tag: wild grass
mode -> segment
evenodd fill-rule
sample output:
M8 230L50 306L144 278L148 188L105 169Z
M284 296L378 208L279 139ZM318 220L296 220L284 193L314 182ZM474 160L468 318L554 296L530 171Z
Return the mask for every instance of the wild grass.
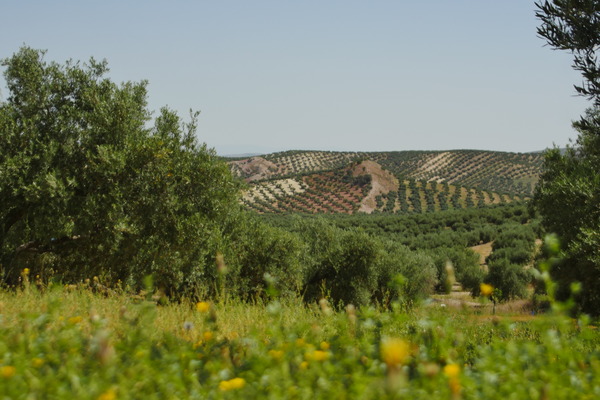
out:
M296 298L280 298L250 302L226 298L220 301L158 303L149 296L134 296L117 292L109 294L94 293L90 288L53 286L39 290L31 285L15 291L0 290L0 397L15 399L67 398L94 399L183 398L338 399L425 398L429 399L564 398L596 398L600 393L600 334L585 318L575 320L560 314L540 315L521 322L513 317L481 315L467 310L443 308L436 304L408 309L394 302L391 311L370 307L334 311L326 301L308 306Z

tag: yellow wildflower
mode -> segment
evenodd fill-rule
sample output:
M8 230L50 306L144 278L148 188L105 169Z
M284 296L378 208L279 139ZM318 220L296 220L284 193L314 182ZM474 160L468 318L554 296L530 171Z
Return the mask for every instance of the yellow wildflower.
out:
M444 366L443 371L444 375L445 375L449 378L456 378L459 376L460 372L460 366L457 364L448 364Z
M205 331L203 334L203 337L204 341L208 341L212 340L214 336L213 332L209 331Z
M110 388L99 396L98 399L99 400L115 400L116 398L116 393L114 389L112 388Z
M460 366L457 364L448 364L443 368L443 372L448 378L449 388L452 394L456 396L460 394L459 393L461 388L459 377L460 373Z
M204 313L207 313L210 309L210 304L207 302L202 301L197 303L196 306L197 311Z
M11 378L15 375L16 371L16 368L13 366L7 365L9 366L4 366L0 367L0 376L1 376L6 379Z
M328 352L320 350L314 350L316 351L309 352L305 354L305 358L308 360L317 361L325 361L329 359L330 355Z
M23 275L27 276L28 275L30 274L30 269L28 268L24 268L23 271Z
M492 294L493 290L493 286L485 283L481 283L480 288L480 292L482 296L488 297Z
M300 369L303 370L307 369L309 364L308 363L307 361L302 361L299 366Z
M273 358L276 360L279 360L283 358L284 352L281 350L269 350L268 354Z
M389 367L396 366L404 363L409 358L410 352L409 344L405 341L401 339L397 338L387 338L382 341L380 349L382 359Z
M82 317L80 316L76 316L68 319L68 323L75 325L81 322L82 321Z
M245 386L246 382L243 378L234 378L230 380L225 381L221 381L219 384L219 389L222 391L227 391L239 389L243 388Z
M320 343L320 346L321 350L329 350L330 346L328 342L324 341Z

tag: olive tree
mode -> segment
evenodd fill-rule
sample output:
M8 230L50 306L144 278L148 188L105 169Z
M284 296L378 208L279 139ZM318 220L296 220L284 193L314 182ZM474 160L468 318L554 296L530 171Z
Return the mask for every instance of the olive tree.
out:
M227 167L214 152L196 140L196 112L186 124L171 110L163 108L153 120L147 106L147 81L116 84L106 77L108 70L107 62L92 59L86 63L68 61L63 64L45 61L45 52L24 46L11 57L1 60L9 95L0 104L0 268L5 283L15 283L23 267L43 276L55 275L68 282L99 275L139 287L145 275L153 275L157 285L171 291L184 289L203 279L212 266L216 252L226 244L227 231L236 222L238 186Z
M563 248L562 261L550 271L559 284L559 295L568 296L570 284L575 281L582 283L582 289L577 300L581 310L598 315L600 303L600 65L597 58L597 53L600 46L600 0L556 0L537 3L537 15L542 23L537 32L552 48L571 52L574 60L574 68L582 73L583 84L575 86L578 93L593 101L592 107L573 125L579 134L575 143L563 152L555 148L546 153L543 172L534 197L534 205L541 215L543 225L547 231L556 233L561 239Z

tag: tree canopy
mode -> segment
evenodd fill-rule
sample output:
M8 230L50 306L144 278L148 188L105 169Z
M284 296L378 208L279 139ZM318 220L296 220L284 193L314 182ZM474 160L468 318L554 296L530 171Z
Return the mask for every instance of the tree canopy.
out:
M574 58L574 68L582 73L584 83L576 86L577 92L593 101L593 106L573 125L579 134L574 144L562 152L556 148L548 151L545 158L544 169L534 197L534 204L541 215L546 231L557 233L562 243L562 262L556 265L551 272L559 284L559 294L565 297L570 295L569 290L570 284L577 281L583 285L577 299L581 310L595 314L600 313L600 88L600 68L597 57L600 44L600 0L556 0L535 4L538 8L537 15L542 23L537 32L555 49L571 51Z
M537 31L542 38L546 39L547 43L555 49L571 51L574 58L573 67L582 73L584 80L582 84L574 86L577 92L593 100L596 107L600 106L600 67L596 54L600 44L600 2L593 0L555 0L551 2L547 1L536 3L538 8L536 15L542 22Z
M134 285L140 285L143 276L153 274L160 284L174 291L201 278L206 265L212 262L237 209L238 185L232 177L225 163L196 138L196 112L186 124L171 110L163 107L153 121L147 106L146 82L127 82L117 85L107 78L107 62L92 59L87 63L69 61L63 64L44 61L45 52L24 46L10 58L1 60L8 89L8 99L0 104L0 259L3 278L8 283L15 282L25 266L40 275L55 275L65 279L82 279L101 274Z

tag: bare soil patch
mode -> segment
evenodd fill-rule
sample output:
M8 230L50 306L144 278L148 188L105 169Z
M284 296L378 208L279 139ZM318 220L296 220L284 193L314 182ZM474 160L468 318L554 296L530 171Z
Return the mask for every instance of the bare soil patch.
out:
M353 176L357 176L361 175L370 174L372 178L371 184L372 188L365 198L362 201L358 212L372 213L376 208L376 196L389 193L391 191L397 191L399 187L399 183L396 177L391 173L383 169L377 162L371 161L364 161L353 168Z
M249 182L268 178L272 176L277 172L278 168L276 164L261 157L252 157L247 159L236 161L232 161L231 164L237 167L242 171L242 175L246 177L245 181Z
M486 258L492 253L493 243L494 242L487 242L489 243L485 243L478 245L470 247L471 251L472 250L480 256L480 265L486 265Z

